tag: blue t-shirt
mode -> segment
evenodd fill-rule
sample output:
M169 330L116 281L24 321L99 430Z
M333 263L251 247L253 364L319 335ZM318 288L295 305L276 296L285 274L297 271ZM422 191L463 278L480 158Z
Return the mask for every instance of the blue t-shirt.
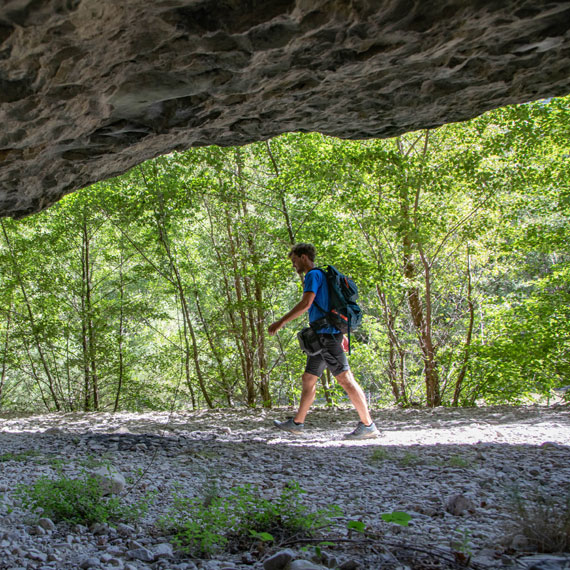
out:
M324 309L328 311L329 303L329 299L328 288L325 275L320 269L314 269L306 273L304 283L304 292L311 292L315 293L315 298L309 310L309 322L311 323L325 317L325 313L318 308L317 304ZM336 334L340 332L334 327L328 325L315 332L322 333Z

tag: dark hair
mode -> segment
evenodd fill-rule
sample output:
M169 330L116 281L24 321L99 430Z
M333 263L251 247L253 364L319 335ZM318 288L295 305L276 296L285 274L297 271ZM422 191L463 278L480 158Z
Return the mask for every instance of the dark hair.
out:
M312 244L306 243L299 243L294 245L291 249L289 253L289 258L293 255L300 257L305 254L313 262L315 261L316 253L316 248Z

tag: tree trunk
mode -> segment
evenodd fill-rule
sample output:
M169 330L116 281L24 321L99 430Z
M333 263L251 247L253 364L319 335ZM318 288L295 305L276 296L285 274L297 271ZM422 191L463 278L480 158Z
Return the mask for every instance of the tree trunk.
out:
M453 397L452 405L456 407L458 406L460 396L463 383L467 370L469 360L472 337L474 326L475 316L474 305L472 297L472 285L471 270L470 249L468 244L467 249L467 297L469 320L464 349L464 354L461 367L458 374Z
M191 379L190 366L190 346L188 338L187 323L185 318L183 316L183 340L185 345L185 349L183 352L183 362L182 362L186 379L186 383L190 393L192 405L192 408L194 411L197 407L197 402L194 390Z
M120 310L117 332L118 367L117 380L117 386L113 411L117 412L119 408L119 405L123 383L124 369L124 351L123 347L124 339L124 285L123 262L122 256L124 251L121 248L121 262L119 265L119 312Z
M186 349L187 353L192 355L195 370L201 392L208 407L213 409L214 405L207 390L199 359L197 340L192 322L191 315L189 310L188 303L179 269L173 256L165 234L165 230L163 227L160 232L162 242L168 257L174 279L174 282L181 305L183 318L191 339L191 346L188 342L188 337L185 333Z
M232 390L227 388L232 388L228 384L221 355L219 350L214 341L210 332L210 328L204 316L202 309L198 290L195 289L194 294L196 307L201 324L211 352L215 359L220 379L219 384L225 392L229 406L232 407Z
M227 254L221 250L216 238L215 222L213 217L211 204L205 199L204 204L207 212L210 224L210 237L223 281L224 289L227 305L226 315L229 321L230 331L234 338L239 356L239 360L241 369L241 376L245 379L246 373L245 360L241 342L240 341L239 331L240 327L236 319L233 308L234 302L232 295L235 290L231 285L231 278L228 274L227 265Z
M263 306L262 288L260 283L256 279L255 287L255 291L257 307L257 331L258 345L257 350L260 379L260 394L262 405L266 408L271 408L272 404L271 395L269 385L269 376L265 346L265 326Z
M414 249L419 252L424 267L425 305L425 314L418 286L410 285L407 290L407 299L412 319L419 342L423 362L427 405L431 407L439 406L441 402L439 375L431 328L431 282L430 267L422 253L422 245L416 238L417 215L421 188L421 175L415 191L414 200L411 204L408 181L403 179L400 188L400 213L403 230L402 240L403 252L403 275L409 283L413 283L418 274L414 260ZM425 136L424 153L425 157L429 137L427 132ZM400 152L404 154L402 147L400 145Z
M332 407L333 405L333 401L330 388L332 381L332 376L330 370L326 367L325 373L322 377L322 381L325 397L326 403L327 401L327 406Z
M430 266L424 256L420 246L419 245L421 259L424 269L424 280L425 294L424 298L425 314L422 325L421 332L421 339L422 351L424 356L426 389L426 393L428 406L433 407L441 405L440 381L436 355L436 350L434 346L432 330L432 306L431 283L431 273Z
M2 365L0 375L0 410L2 409L4 389L5 384L6 380L7 370L8 352L9 348L10 328L12 316L13 302L10 298L10 303L7 312L5 324L5 334L2 358Z
M61 407L55 389L55 385L42 345L38 332L38 328L36 324L34 315L21 274L18 267L18 263L4 223L0 221L6 243L9 249L14 271L22 294L28 315L30 326L36 349L44 370L47 380L48 388L54 404L56 411L60 411ZM50 409L46 398L41 395L48 410ZM28 351L28 355L33 367L33 361L32 356ZM39 376L35 375L39 386L40 384Z
M285 191L282 189L280 189L279 196L281 204L282 210L281 210L285 220L285 223L288 234L290 244L293 245L295 244L295 237L291 220L285 199ZM267 139L266 144L266 148L274 169L276 177L280 176L280 171L270 146L270 143Z
M90 251L90 239L85 212L82 227L82 341L84 353L85 395L85 411L92 409L96 411L99 409L98 376L96 357L96 348L95 331L93 321L92 284L92 261Z
M200 389L207 405L210 409L214 408L214 404L207 390L205 380L199 360L199 356L197 340L191 318L186 297L183 291L180 290L181 295L180 297L183 309L183 313L192 341L192 355ZM177 279L180 280L180 276L177 271ZM180 281L179 286L181 289L182 285Z
M230 252L230 260L233 270L233 279L240 321L239 338L243 353L244 359L242 365L244 372L244 376L246 391L246 402L248 406L255 407L256 396L255 392L253 356L248 338L248 321L247 314L245 310L244 298L237 259L237 245L233 234L231 218L226 208L226 229L229 242Z
M405 351L401 346L396 334L395 326L396 324L396 317L389 306L387 297L378 284L376 287L377 294L381 302L384 321L387 330L389 347L388 362L388 378L396 403L407 404L407 398L406 383L403 368L405 364Z
M214 404L208 393L205 381L199 359L197 340L194 329L183 282L177 262L171 248L167 227L165 222L164 199L162 194L159 190L157 193L157 208L155 211L155 219L157 226L159 240L167 256L170 269L170 282L174 287L181 303L182 314L184 322L184 341L186 345L186 351L187 355L192 355L199 386L205 401L209 408L213 408ZM186 376L189 389L191 384L189 373L188 363L186 363ZM188 337L188 331L192 340L190 345ZM193 395L193 406L195 404Z

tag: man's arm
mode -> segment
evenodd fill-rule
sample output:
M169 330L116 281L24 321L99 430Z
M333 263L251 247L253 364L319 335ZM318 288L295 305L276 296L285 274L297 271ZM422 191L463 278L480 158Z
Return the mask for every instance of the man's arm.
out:
M288 322L297 318L308 311L313 302L315 297L315 292L308 291L304 293L302 298L299 303L292 308L289 312L280 319L271 324L268 328L268 334L273 335L279 330Z

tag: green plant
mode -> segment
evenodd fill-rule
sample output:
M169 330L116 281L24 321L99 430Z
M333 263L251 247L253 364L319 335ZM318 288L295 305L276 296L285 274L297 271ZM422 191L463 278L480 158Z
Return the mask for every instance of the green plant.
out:
M389 452L383 447L378 447L373 450L373 451L369 459L373 462L380 462L388 460L390 456Z
M466 529L461 529L457 528L453 536L450 545L456 561L460 564L467 566L471 560L472 554L471 532Z
M88 525L97 522L112 522L140 518L148 506L148 500L128 506L124 504L122 499L116 496L108 497L104 496L99 478L85 473L79 478L73 478L63 475L56 479L41 477L30 485L20 485L16 488L15 495L21 502L23 507L34 511L40 510L43 516L49 517L55 522L63 522Z
M174 496L174 504L169 514L160 521L163 527L172 533L172 541L178 548L193 555L208 556L222 549L248 548L254 541L282 541L292 535L310 537L320 528L331 526L331 517L341 515L339 507L333 506L312 512L301 500L301 495L305 493L296 482L291 482L283 488L279 496L272 500L262 497L259 490L250 485L240 486L233 489L225 496L214 495L210 487L205 498L194 497L190 498L178 495Z
M400 525L401 526L409 526L409 521L413 518L408 513L400 511L394 511L390 513L382 513L381 516L382 520Z
M55 470L59 472L62 470L66 463L66 462L63 458L55 456L49 456L47 459L47 464L48 464Z
M406 451L403 455L394 457L390 452L383 447L378 447L371 453L370 460L374 462L380 462L392 459L396 460L402 467L413 467L425 463L425 460L416 453L412 451Z
M312 558L321 559L323 555L322 547L329 546L337 546L337 542L327 541L322 541L315 545L307 545L300 548L302 552L310 553Z
M88 469L97 469L98 467L111 465L112 459L110 455L106 453L96 457L92 455L88 455L82 459L79 463L83 468Z
M360 533L364 533L366 529L366 525L363 521L357 520L351 520L349 521L348 521L346 526L349 531L354 531Z
M530 545L534 547L540 552L544 553L555 552L566 552L570 547L570 492L560 497L549 496L537 491L531 498L524 498L516 488L512 495L512 506L514 513L515 528L526 537Z
M448 466L456 468L469 468L472 466L472 462L470 460L463 457L459 455L453 455L446 462Z
M0 462L14 461L23 462L29 459L36 457L41 454L38 451L30 449L19 453L12 453L8 452L0 455Z
M408 450L399 460L400 465L404 467L413 467L424 463L424 460L417 454Z
M262 542L272 542L275 540L273 536L269 533L265 532L257 532L253 530L250 530L250 536L253 538Z

